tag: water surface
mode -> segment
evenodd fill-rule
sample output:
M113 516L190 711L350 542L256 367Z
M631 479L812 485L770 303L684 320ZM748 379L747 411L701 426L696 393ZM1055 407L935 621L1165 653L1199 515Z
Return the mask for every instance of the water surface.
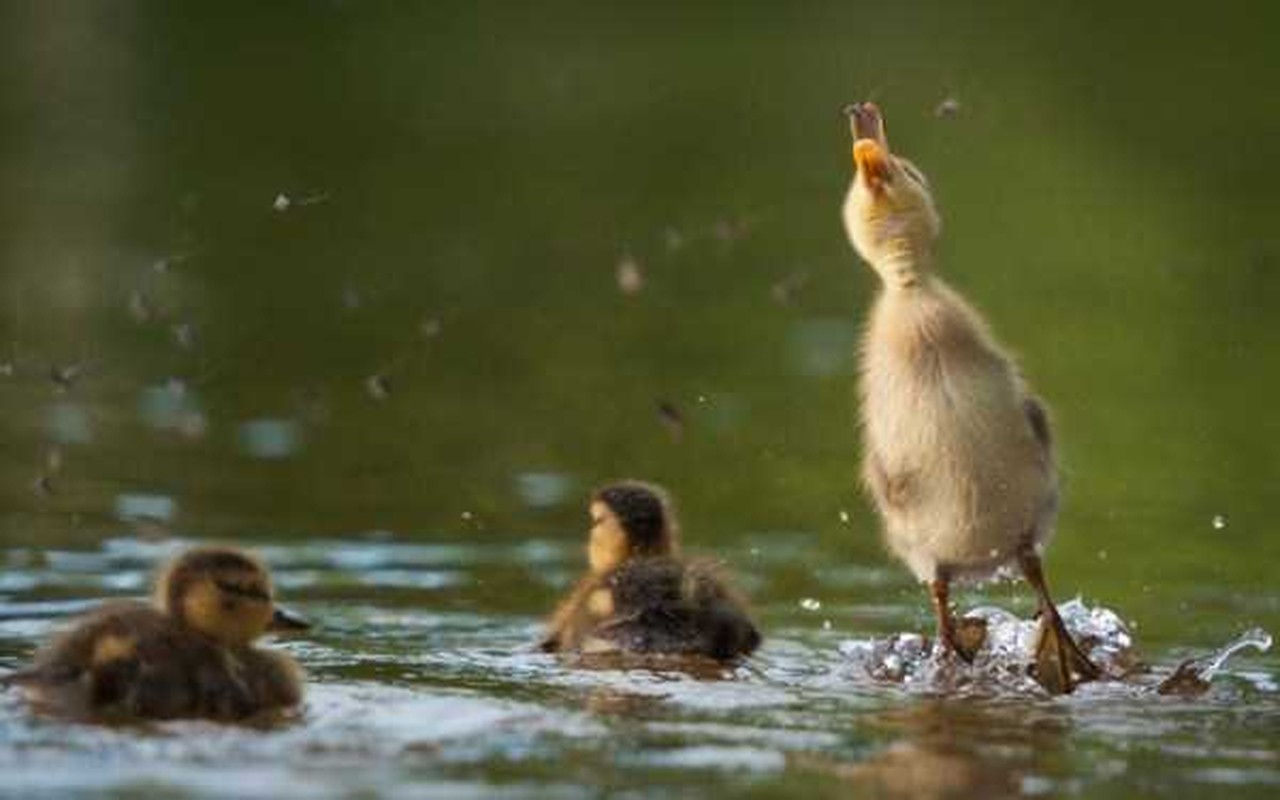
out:
M263 542L284 598L318 624L313 634L275 643L303 661L312 681L298 717L256 728L185 722L105 728L33 717L11 693L0 698L0 758L12 796L247 796L251 797L592 796L603 787L633 796L772 796L803 788L827 797L867 791L906 797L1116 796L1230 792L1235 796L1271 796L1280 778L1275 749L1280 707L1275 655L1237 654L1201 697L1162 697L1154 687L1188 652L1182 647L1137 639L1131 653L1150 667L1128 680L1082 686L1073 697L1051 699L1026 678L968 682L943 690L939 681L876 679L863 653L897 633L927 630L924 598L895 571L864 569L818 572L806 597L790 597L773 580L804 542L730 550L726 555L762 599L756 610L770 637L759 655L738 665L690 670L580 662L533 652L543 611L580 565L578 549L544 541L489 547L447 538L430 545L383 536L296 543ZM68 614L102 596L136 596L157 560L180 544L115 538L96 551L7 550L0 576L0 670L16 667ZM994 594L1013 610L1028 611L1000 587ZM1238 624L1222 615L1223 632Z

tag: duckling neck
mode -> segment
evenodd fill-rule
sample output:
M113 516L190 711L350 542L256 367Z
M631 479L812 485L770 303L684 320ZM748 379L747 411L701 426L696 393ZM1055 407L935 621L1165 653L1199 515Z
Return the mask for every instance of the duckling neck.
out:
M932 256L928 251L920 252L905 246L900 248L895 248L876 261L875 269L887 290L908 290L918 288L926 282L932 266Z

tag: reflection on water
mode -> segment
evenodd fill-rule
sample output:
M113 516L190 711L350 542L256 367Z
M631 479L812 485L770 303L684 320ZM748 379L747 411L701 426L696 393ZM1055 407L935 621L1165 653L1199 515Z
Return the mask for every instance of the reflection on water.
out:
M577 565L578 548L534 541L518 545L403 542L385 533L359 538L262 545L286 601L319 624L311 634L274 642L304 663L312 681L299 717L263 729L180 722L118 728L70 725L31 716L11 692L0 693L0 762L10 791L73 797L103 790L264 797L435 794L579 796L572 787L606 785L656 797L676 786L715 784L724 796L808 787L825 795L849 792L912 798L1128 793L1133 787L1229 786L1262 797L1276 781L1274 732L1280 716L1275 657L1209 658L1220 673L1199 699L1160 697L1154 685L1176 665L1175 653L1145 652L1150 671L1129 679L1083 685L1073 697L1047 699L1025 675L1026 658L1008 649L1036 623L991 605L969 611L989 619L990 640L974 666L951 665L964 675L930 673L920 636L892 634L898 622L848 629L845 615L812 597L786 597L756 609L771 635L759 656L737 666L561 658L533 651L543 612ZM17 667L46 636L99 597L141 595L155 563L179 549L181 541L118 538L95 550L8 549L0 560L0 673ZM1134 663L1140 642L1114 612L1075 601L1063 605L1064 620L1111 668ZM814 594L860 602L884 595L885 579L854 581L836 569L812 586ZM785 563L786 543L725 552L731 563L748 564L757 583L766 583ZM928 623L910 590L884 618ZM1178 747L1179 763L1148 775L1145 752ZM512 598L500 587L541 586ZM899 676L889 675L892 660L907 664ZM235 777L218 778L232 764Z
M522 501L530 507L543 508L558 505L569 499L570 492L576 487L571 476L557 472L525 472L516 476L516 489Z
M174 519L177 509L175 501L170 497L163 495L132 493L125 493L117 496L115 505L116 517L122 521L141 520L152 520L158 522L170 522Z

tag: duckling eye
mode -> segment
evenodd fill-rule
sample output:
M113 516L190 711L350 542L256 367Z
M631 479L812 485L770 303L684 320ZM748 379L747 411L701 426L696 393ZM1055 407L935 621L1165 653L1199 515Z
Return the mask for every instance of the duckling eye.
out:
M235 584L227 581L215 580L214 583L217 588L229 595L243 597L262 602L270 602L270 596L260 587ZM226 607L228 601L224 601L224 607Z

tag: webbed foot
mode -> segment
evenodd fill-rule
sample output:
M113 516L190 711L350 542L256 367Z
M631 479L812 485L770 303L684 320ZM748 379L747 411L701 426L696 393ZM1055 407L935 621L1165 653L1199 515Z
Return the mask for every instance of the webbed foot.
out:
M1088 659L1066 629L1061 618L1053 608L1041 614L1032 675L1045 690L1054 695L1069 694L1082 682L1096 680L1102 676L1101 670Z

